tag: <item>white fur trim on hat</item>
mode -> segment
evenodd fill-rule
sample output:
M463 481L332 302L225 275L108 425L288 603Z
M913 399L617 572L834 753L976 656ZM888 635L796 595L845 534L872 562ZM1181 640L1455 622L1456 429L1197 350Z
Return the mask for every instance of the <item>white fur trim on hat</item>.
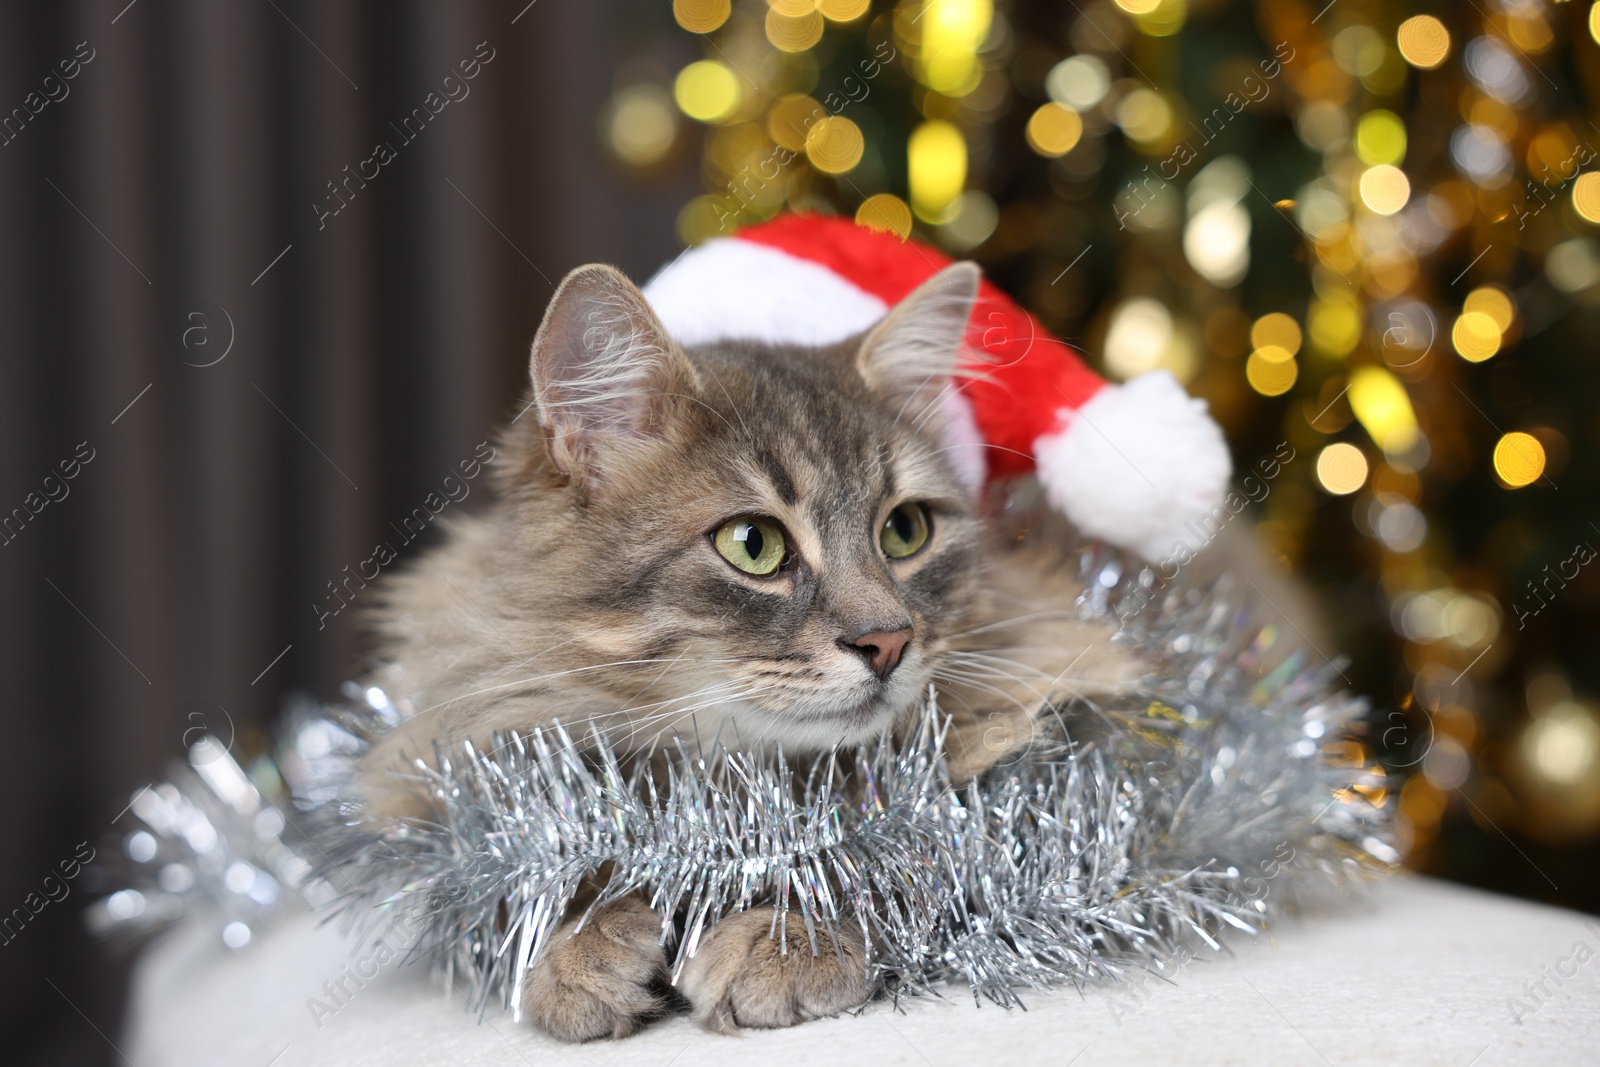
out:
M737 339L817 347L835 344L868 329L887 313L888 305L828 268L757 243L736 238L718 238L691 249L661 270L643 287L643 293L671 337L681 345L694 345L718 340Z
M1105 385L1080 410L1062 412L1063 430L1039 438L1034 445L1039 479L1052 505L1064 513L1084 534L1128 547L1152 562L1170 556L1179 542L1198 552L1194 522L1211 511L1224 496L1231 473L1231 458L1220 430L1207 414L1204 401L1190 397L1169 371L1151 371L1121 385Z

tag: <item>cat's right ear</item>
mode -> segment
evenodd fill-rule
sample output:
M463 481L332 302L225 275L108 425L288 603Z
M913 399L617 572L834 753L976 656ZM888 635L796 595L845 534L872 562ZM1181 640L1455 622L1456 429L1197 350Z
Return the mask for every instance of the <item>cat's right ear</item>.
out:
M978 293L981 275L975 263L962 261L944 268L895 305L865 338L857 356L857 368L870 386L892 396L911 398L920 395L935 396L942 392L959 362L962 344Z
M571 271L558 288L532 345L530 369L535 405L552 465L588 495L600 486L609 467L662 429L662 400L682 391L693 373L638 289L618 269L590 264Z

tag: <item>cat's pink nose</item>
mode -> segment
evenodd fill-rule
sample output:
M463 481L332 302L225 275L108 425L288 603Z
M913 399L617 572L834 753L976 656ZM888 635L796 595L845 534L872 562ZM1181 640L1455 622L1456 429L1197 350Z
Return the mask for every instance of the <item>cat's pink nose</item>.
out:
M881 679L886 679L898 663L903 650L912 636L911 628L903 628L890 631L875 631L862 634L847 642L864 656L873 672Z

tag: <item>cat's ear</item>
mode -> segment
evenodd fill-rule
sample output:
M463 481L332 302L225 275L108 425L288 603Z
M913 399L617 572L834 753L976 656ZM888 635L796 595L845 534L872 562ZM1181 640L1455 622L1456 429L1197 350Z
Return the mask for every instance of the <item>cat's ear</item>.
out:
M977 265L963 261L948 266L904 298L868 333L857 356L858 369L870 387L893 396L911 397L941 391L957 364L981 277Z
M693 372L638 289L617 269L597 263L572 270L558 288L532 345L530 368L534 400L551 462L561 474L591 490L617 456L662 431L662 399L684 389Z

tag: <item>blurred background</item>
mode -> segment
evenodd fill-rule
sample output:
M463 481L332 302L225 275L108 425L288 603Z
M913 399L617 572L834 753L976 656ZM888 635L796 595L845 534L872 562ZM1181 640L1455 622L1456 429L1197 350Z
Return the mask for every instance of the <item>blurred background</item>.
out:
M362 591L345 579L386 538L412 556L437 535L399 527L520 405L527 346L555 281L580 262L613 261L641 281L685 246L791 208L839 213L970 256L1113 379L1165 366L1211 403L1243 466L1289 445L1295 452L1253 514L1275 556L1314 590L1352 681L1375 705L1366 733L1331 743L1329 758L1381 757L1409 867L1503 892L1600 913L1600 562L1600 4L1514 0L1459 4L1336 0L571 0L358 4L270 0L78 0L0 7L0 600L6 701L0 711L0 1010L11 1063L114 1063L127 963L89 941L79 919L129 795L202 735L247 756L261 747L285 693L333 697L363 663Z

